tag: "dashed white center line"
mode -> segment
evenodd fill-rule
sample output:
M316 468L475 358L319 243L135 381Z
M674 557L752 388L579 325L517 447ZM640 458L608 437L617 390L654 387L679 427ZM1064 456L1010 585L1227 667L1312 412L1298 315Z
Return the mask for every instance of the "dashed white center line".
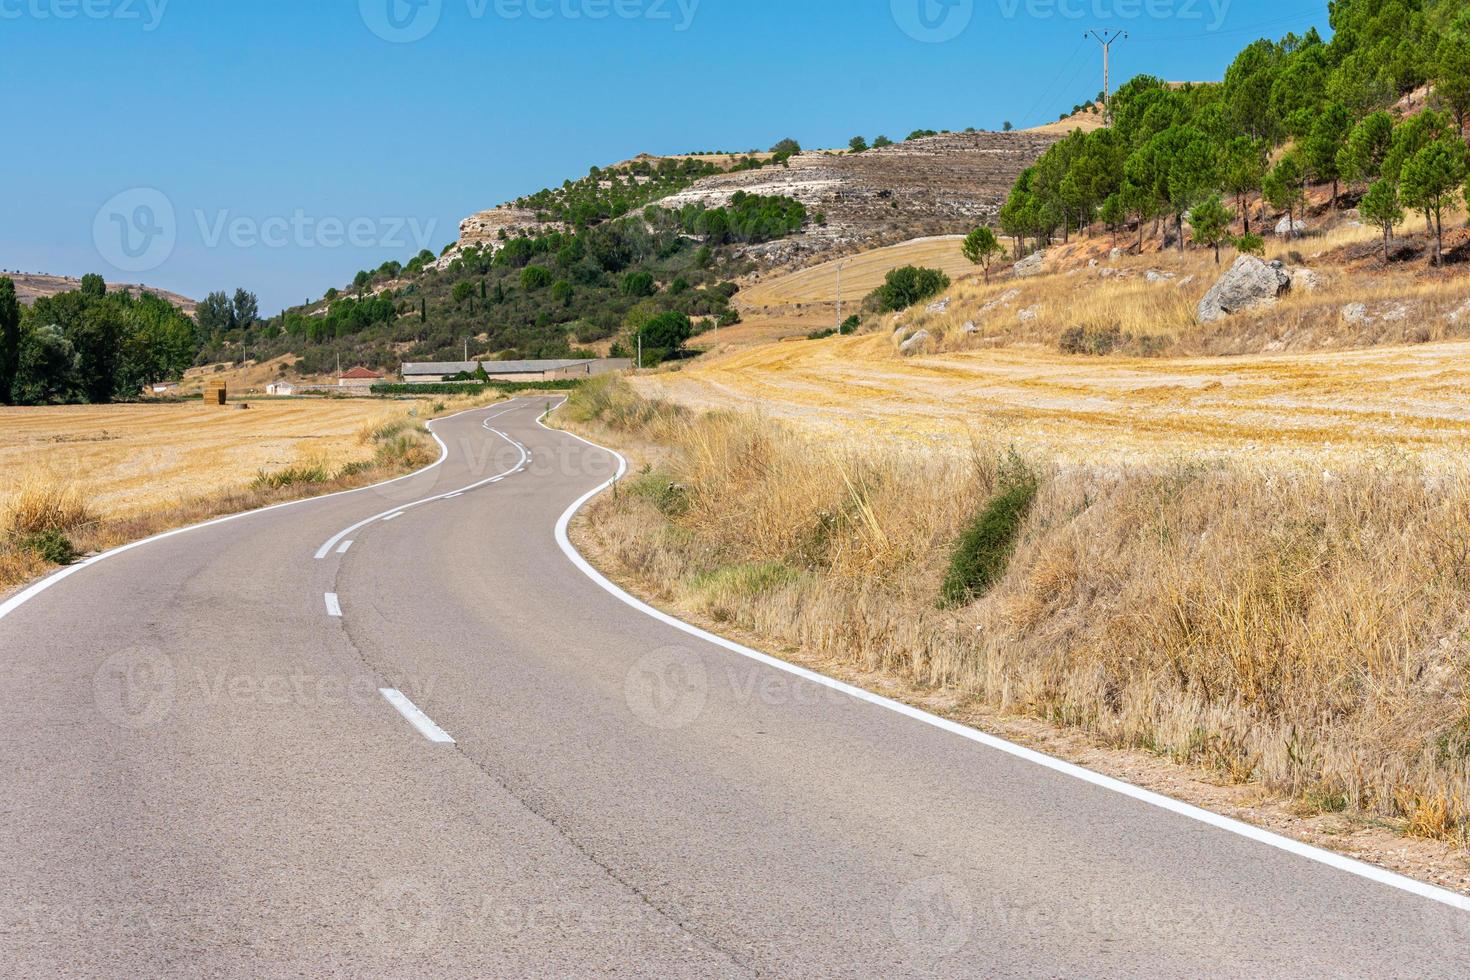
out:
M454 744L454 739L438 726L407 697L395 689L381 689L380 693L403 717L429 741L439 744Z
M342 618L342 612L339 599L336 593L327 593L325 596L325 604L329 616L336 618Z
M355 542L351 540L347 540L338 548L336 553L340 555L346 554Z

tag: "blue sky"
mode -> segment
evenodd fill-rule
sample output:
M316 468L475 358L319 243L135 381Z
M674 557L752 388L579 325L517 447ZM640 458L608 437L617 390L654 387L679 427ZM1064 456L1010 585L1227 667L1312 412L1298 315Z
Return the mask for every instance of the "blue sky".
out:
M843 145L855 133L901 138L914 128L995 128L1044 122L1101 88L1101 51L1081 36L1088 27L1121 27L1132 34L1114 50L1114 85L1142 71L1173 79L1217 80L1236 51L1255 37L1326 25L1326 5L1290 0L927 0L380 0L0 0L0 89L5 95L8 137L0 149L0 268L146 282L192 295L244 285L258 293L267 312L347 282L356 270L450 242L463 216L640 152L760 149L789 134L809 147Z

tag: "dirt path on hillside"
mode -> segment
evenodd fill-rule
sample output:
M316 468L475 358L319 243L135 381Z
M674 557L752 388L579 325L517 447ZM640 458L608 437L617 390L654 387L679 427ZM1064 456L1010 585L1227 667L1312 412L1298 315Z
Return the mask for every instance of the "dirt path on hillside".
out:
M1429 456L1465 450L1470 443L1470 343L1461 342L1314 354L1194 359L1075 358L1041 350L1011 348L927 357L899 358L886 337L866 336L768 345L699 362L680 371L637 379L642 390L700 408L751 407L824 434L855 440L880 439L966 449L971 432L1046 451L1073 462L1113 462L1199 453L1246 454L1264 459L1326 462L1369 450Z

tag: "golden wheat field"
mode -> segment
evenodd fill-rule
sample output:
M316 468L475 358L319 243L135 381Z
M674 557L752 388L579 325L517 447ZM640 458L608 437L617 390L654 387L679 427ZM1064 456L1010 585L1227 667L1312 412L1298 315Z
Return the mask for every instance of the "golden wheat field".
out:
M356 437L366 428L424 408L418 403L385 403L372 400L254 401L247 410L235 406L208 408L198 403L0 408L0 510L24 481L43 478L50 483L74 487L97 516L129 516L188 498L250 483L258 472L318 462L328 468L373 458L375 446Z
M742 307L767 308L800 304L835 303L838 297L838 269L841 265L842 294L854 314L864 296L881 285L889 271L909 264L938 268L955 278L972 273L975 267L960 252L963 236L941 236L920 239L827 262L751 285L736 296Z

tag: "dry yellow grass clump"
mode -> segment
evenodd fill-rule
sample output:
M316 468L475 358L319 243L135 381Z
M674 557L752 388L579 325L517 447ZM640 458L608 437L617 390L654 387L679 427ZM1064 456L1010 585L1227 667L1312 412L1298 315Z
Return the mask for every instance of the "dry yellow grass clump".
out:
M1104 470L1029 459L1041 487L1003 574L988 595L958 610L941 610L937 601L953 543L996 492L1001 449L977 437L963 455L933 457L899 451L834 449L749 413L695 414L639 399L628 389L598 387L575 397L581 418L662 447L662 461L592 507L587 530L602 557L667 600L755 632L771 643L958 692L998 709L1048 720L1296 798L1317 809L1393 818L1417 834L1461 840L1470 785L1470 467L1427 470L1390 455L1335 474L1221 462Z

